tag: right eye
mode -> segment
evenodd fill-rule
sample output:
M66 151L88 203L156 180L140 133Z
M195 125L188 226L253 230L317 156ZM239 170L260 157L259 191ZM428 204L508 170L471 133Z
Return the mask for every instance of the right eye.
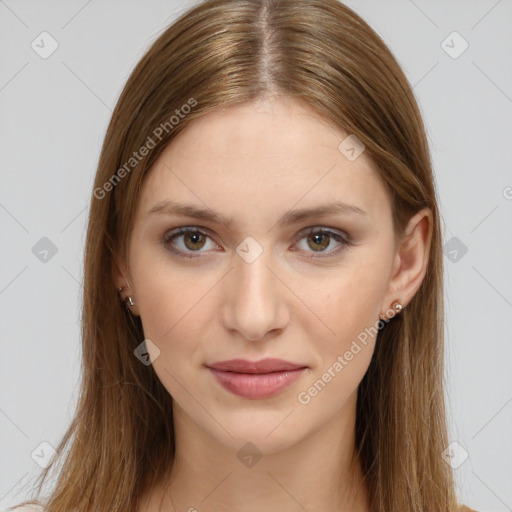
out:
M166 233L163 240L164 246L169 250L179 256L190 259L196 257L193 253L202 253L208 251L201 251L207 244L207 240L211 240L208 234L194 227L181 227ZM175 242L179 239L179 243ZM218 247L216 243L214 245Z

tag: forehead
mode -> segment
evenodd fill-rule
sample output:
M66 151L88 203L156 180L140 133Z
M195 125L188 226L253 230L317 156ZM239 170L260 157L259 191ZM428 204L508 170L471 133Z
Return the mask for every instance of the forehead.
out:
M370 160L363 153L352 161L338 148L348 135L305 105L294 100L280 98L232 106L211 112L195 120L170 143L154 164L144 182L140 201L142 212L146 212L156 203L170 199L210 208L235 216L243 211L261 215L279 216L296 204L303 208L336 201L352 203L367 211L370 217L382 217L382 209L390 208L389 198Z

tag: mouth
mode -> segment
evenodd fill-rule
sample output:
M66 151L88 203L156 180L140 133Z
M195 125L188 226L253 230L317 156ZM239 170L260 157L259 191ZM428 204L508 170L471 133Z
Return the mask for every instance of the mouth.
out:
M265 398L276 395L301 377L308 370L307 366L293 363L279 359L266 359L259 361L251 361L240 359L212 363L206 366L219 384L225 389L238 396L255 399Z

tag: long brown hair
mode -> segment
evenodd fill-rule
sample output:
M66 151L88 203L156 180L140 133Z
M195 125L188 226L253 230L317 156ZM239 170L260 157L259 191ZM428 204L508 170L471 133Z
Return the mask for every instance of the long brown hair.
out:
M379 330L374 357L358 389L356 446L368 484L373 512L452 512L458 509L452 471L441 455L448 445L443 385L443 262L439 212L425 128L410 85L388 47L360 16L336 0L206 0L185 12L155 40L133 71L120 95L105 136L90 204L83 281L82 342L83 366L79 400L73 420L57 448L58 455L40 476L39 493L52 468L58 476L46 504L46 512L135 512L142 490L166 473L175 453L171 397L150 366L142 365L133 352L144 338L140 317L133 318L121 304L113 278L116 254L125 254L143 177L168 143L196 118L221 107L251 101L266 95L283 95L300 100L347 133L356 135L366 146L366 156L372 160L391 198L395 233L400 236L410 215L427 206L433 213L433 231L426 277L408 307ZM64 461L57 472L57 461Z

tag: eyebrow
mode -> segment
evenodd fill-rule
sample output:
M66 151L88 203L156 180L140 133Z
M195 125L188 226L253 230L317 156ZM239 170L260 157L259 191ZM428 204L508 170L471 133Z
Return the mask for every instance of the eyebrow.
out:
M206 221L214 222L225 226L231 230L234 224L233 219L228 218L223 215L208 208L197 207L193 205L181 204L170 200L166 200L158 203L151 208L146 215L159 214L167 214L190 217ZM314 217L341 214L354 214L362 216L366 216L368 212L353 204L349 204L341 201L337 201L329 204L321 205L316 207L291 210L287 212L279 219L278 223L285 225L290 225Z

